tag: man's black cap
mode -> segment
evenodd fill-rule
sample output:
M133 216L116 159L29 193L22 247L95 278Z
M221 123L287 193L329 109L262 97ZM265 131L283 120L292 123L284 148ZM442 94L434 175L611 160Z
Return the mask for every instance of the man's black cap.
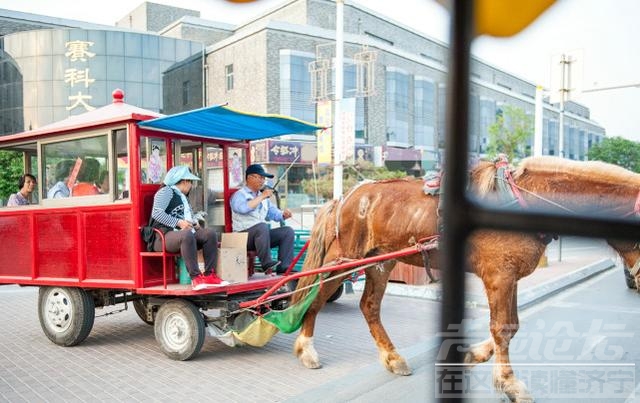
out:
M267 173L261 165L257 164L252 164L247 167L245 174L245 176L247 176L251 174L257 174L263 176L263 177L272 178L275 176L272 174Z

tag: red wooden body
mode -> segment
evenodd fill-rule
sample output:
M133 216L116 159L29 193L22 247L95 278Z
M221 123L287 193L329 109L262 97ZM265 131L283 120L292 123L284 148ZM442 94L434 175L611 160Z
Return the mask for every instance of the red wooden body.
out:
M264 289L278 281L278 277L255 276L249 282L200 291L192 291L191 286L178 284L173 256L168 257L167 272L163 275L162 257L147 253L141 240L140 227L146 225L153 201L153 197L160 184L142 184L141 175L140 146L141 135L166 140L166 161L174 161L174 142L183 139L194 141L194 137L139 127L138 122L155 118L160 115L125 104L115 98L113 104L36 130L0 138L0 149L6 145L43 140L54 140L59 137L98 132L110 133L124 129L128 132L128 183L129 197L121 200L99 196L87 203L68 201L64 205L41 203L29 206L0 208L0 284L13 284L44 286L72 286L76 287L131 290L138 294L181 295L216 293L236 294L250 290ZM231 231L231 221L228 200L235 189L229 189L228 167L229 148L248 150L249 141L242 142L197 138L199 142L222 149L223 194L224 230ZM250 153L246 152L245 163L250 164Z

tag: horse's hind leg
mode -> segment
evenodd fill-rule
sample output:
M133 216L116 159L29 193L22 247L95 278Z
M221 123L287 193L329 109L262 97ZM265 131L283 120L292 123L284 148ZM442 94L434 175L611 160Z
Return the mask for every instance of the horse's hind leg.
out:
M398 375L410 375L412 372L404 358L398 354L395 348L381 322L380 315L381 302L385 291L390 273L395 261L383 263L384 270L380 270L378 267L371 267L366 270L366 279L365 286L360 303L360 308L367 322L371 334L374 339L379 352L380 359L385 368L391 372Z
M295 341L293 349L294 353L305 367L312 369L316 369L321 367L319 357L313 343L313 339L316 317L328 299L337 289L341 282L342 277L336 280L324 283L318 295L305 314L301 328L300 333Z

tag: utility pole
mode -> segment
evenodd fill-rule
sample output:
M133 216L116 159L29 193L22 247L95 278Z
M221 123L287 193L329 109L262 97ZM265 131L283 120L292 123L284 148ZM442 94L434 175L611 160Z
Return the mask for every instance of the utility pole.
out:
M544 91L541 85L536 86L535 101L535 108L534 113L535 117L534 124L533 155L534 156L541 156L543 148L543 91Z
M561 69L561 80L560 97L559 128L559 136L558 155L563 158L565 157L564 144L564 105L566 97L567 92L569 91L568 86L570 75L570 65L571 61L569 56L562 54L560 59Z
M343 36L344 32L344 0L336 0L336 46L335 69L335 89L333 122L334 160L334 175L333 198L337 200L341 198L342 194L343 180L342 152L343 140L343 129L341 104L343 96L343 64L344 42Z

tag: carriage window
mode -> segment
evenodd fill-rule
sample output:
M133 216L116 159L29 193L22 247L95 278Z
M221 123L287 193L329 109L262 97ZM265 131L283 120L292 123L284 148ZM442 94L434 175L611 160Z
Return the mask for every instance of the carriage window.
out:
M8 148L4 148L0 150L0 164L3 168L1 173L4 180L0 187L0 206L5 206L10 195L19 191L18 185L19 177L25 173L33 174L40 183L37 162L37 147L36 142L32 143L16 145ZM38 204L40 199L38 187L30 194L30 204Z
M176 159L173 165L182 165L190 167L191 172L202 179L203 143L199 142L187 140L177 140L173 142L174 152ZM188 198L191 206L194 211L204 211L204 195L203 186L201 181L195 181L193 185Z
M48 199L54 199L72 197L97 195L105 193L101 187L100 178L104 179L105 173L109 171L107 137L103 135L89 138L51 143L43 145L43 164L46 183L44 187L43 198Z
M166 171L166 159L167 153L165 140L160 138L141 137L140 142L141 179L142 183L160 183L163 178Z
M129 167L128 148L127 133L125 129L121 129L113 132L116 161L115 162L115 170L116 174L115 177L109 176L110 183L115 183L115 191L114 193L118 199L124 199L129 198Z
M207 207L207 224L215 228L219 228L222 233L224 230L224 204L223 167L223 152L221 148L209 146L206 149L205 165L206 181L202 183L205 184L209 197Z

